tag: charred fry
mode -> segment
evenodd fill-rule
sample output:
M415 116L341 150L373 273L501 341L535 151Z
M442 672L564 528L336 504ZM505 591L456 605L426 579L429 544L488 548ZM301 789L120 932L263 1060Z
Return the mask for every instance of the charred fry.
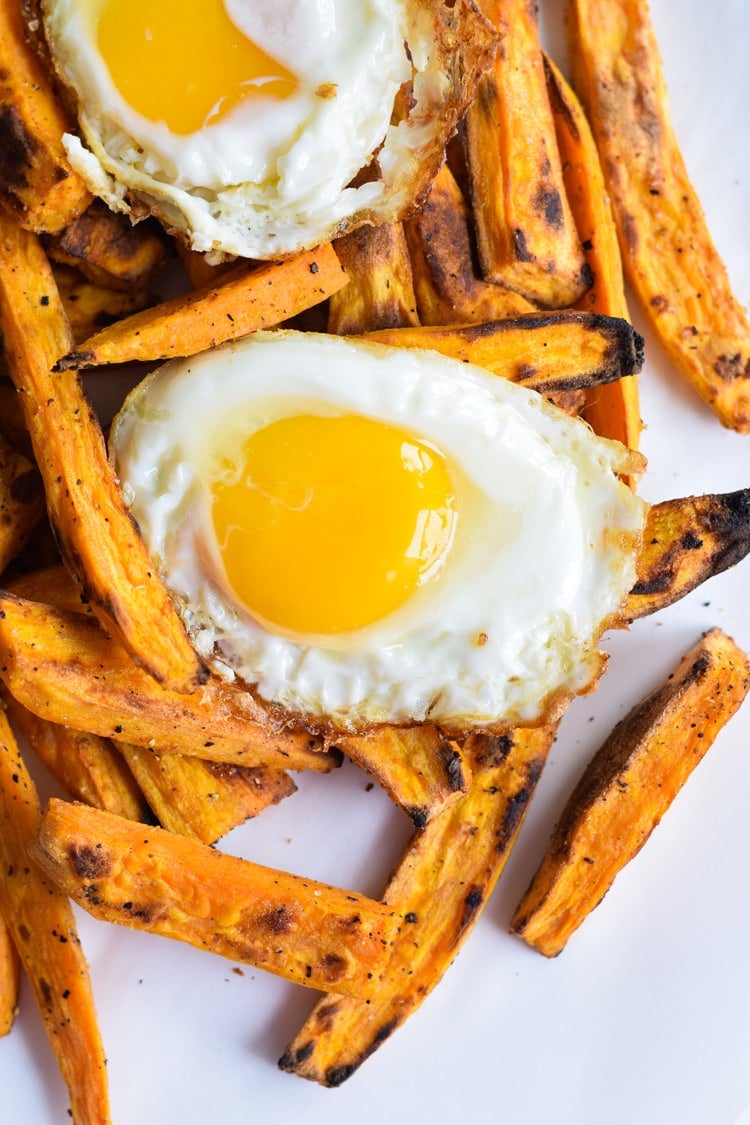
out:
M588 287L590 279L566 196L547 94L538 31L536 6L525 0L493 0L484 6L503 36L493 65L479 82L476 98L467 112L465 123L469 170L479 255L485 279L506 285L541 307L558 308L572 305Z
M564 809L542 863L514 915L511 930L547 956L555 956L607 892L618 873L641 848L724 725L741 705L750 686L750 658L725 634L714 628L694 646L665 684L640 703L614 730L586 769Z
M58 234L47 239L45 244L48 254L54 261L78 268L89 281L101 286L128 291L133 288L144 288L152 274L165 258L165 242L156 221L146 221L134 225L127 216L112 211L101 201L95 200L82 215L69 224Z
M627 322L593 313L567 311L555 313L532 313L484 324L453 327L426 327L385 330L366 334L365 339L401 347L428 348L462 361L476 364L490 371L543 393L584 388L637 373L643 364L643 340Z
M425 325L441 325L481 323L513 316L533 310L534 306L522 296L504 286L485 281L480 275L476 260L476 251L470 212L460 188L446 162L433 182L429 194L420 212L404 224L411 261L419 321Z
M637 578L624 609L624 619L631 621L655 612L678 600L709 578L736 564L750 552L750 488L731 493L682 498L663 502L652 506L649 511L637 564Z
M329 303L328 331L337 334L356 334L375 329L418 325L411 265L401 222L376 227L364 226L336 241L335 250L349 278L349 284L332 294Z
M0 57L2 64L0 75L0 200L25 228L37 232L58 232L84 210L92 199L81 177L70 168L61 139L72 125L53 92L50 77L26 38L20 2L8 2L0 5Z
M465 752L473 772L471 787L458 801L411 838L383 898L402 919L390 949L377 992L369 1004L338 995L321 999L278 1063L281 1068L331 1087L340 1085L406 1020L443 976L469 934L504 867L513 846L554 736L554 726L528 731L515 731L503 738L477 734L466 743Z

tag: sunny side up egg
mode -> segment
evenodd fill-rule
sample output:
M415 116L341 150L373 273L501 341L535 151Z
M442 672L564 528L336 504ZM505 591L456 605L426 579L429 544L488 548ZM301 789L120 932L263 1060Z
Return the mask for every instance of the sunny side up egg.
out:
M178 605L197 649L221 674L237 678L314 729L352 732L383 723L435 722L448 733L535 721L553 701L588 689L601 671L600 635L631 589L646 507L616 476L633 468L629 452L552 407L539 396L482 370L427 352L396 349L330 336L281 331L257 334L232 345L163 366L132 392L112 427L112 453L123 494Z
M53 62L77 109L79 133L64 136L69 159L92 190L116 210L156 214L171 231L182 232L195 250L268 260L315 245L361 223L396 218L424 194L440 162L442 151L495 47L495 34L470 0L447 5L437 0L127 0L42 0L44 28Z

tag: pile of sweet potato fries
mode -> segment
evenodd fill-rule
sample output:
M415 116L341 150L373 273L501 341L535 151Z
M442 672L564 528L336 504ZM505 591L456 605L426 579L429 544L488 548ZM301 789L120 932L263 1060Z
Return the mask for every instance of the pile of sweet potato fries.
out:
M292 325L443 352L530 387L635 450L641 431L638 390L644 343L629 321L625 279L667 356L727 428L750 433L750 327L712 242L672 131L657 45L644 0L569 0L571 85L542 49L534 7L525 0L481 0L500 46L420 211L395 224L366 228L280 262L211 266L148 220L134 225L93 199L67 161L60 137L74 127L29 29L22 0L0 6L0 111L6 152L0 164L0 968L0 1034L12 1031L21 969L27 974L69 1092L76 1123L110 1121L105 1059L84 952L77 937L71 901L102 920L163 934L324 992L280 1060L281 1068L333 1087L347 1079L435 987L471 931L507 862L556 733L555 725L449 740L430 724L383 729L329 743L303 729L243 688L210 674L195 651L127 510L79 372L190 355L261 328ZM750 658L715 628L699 640L672 676L615 728L579 782L512 922L513 931L546 955L556 955L644 841L750 686ZM411 819L415 830L379 900L226 855L219 845L225 833L296 791L289 771L332 771L344 755L365 771ZM658 611L750 552L749 488L729 494L671 499L651 506L623 623ZM27 748L44 763L67 795L42 810L26 760ZM166 266L184 281L180 294L161 301L153 295Z

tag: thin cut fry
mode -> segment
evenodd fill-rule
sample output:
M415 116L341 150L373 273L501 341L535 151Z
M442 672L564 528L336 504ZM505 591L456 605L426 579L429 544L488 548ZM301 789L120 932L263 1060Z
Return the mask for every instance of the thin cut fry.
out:
M7 925L0 916L0 1037L7 1035L12 1029L18 1009L18 995L20 975L20 963L18 953Z
M9 929L35 997L48 1036L70 1095L72 1115L75 1125L107 1125L110 1119L105 1057L96 1016L87 967L81 948L70 903L40 872L30 853L39 829L41 814L37 793L22 758L4 711L0 709L0 911Z
M138 361L150 361L192 355L260 329L272 327L322 301L347 284L348 278L330 244L324 244L313 250L306 251L286 260L254 266L240 265L215 287L190 292L125 318L104 329L57 360L56 370Z
M467 785L468 771L457 744L447 739L433 725L425 723L411 728L384 726L365 734L338 739L337 744L346 756L376 779L389 795L411 818L416 827L421 827L457 799Z
M623 269L616 229L595 142L588 122L575 94L552 61L545 57L545 70L558 147L561 156L564 185L592 279L592 286L580 300L579 307L630 321L624 285ZM641 427L638 380L634 377L621 380L587 391L584 415L597 433L618 440L633 449L639 448Z
M319 742L304 731L287 729L246 690L211 676L199 690L189 695L164 688L132 662L126 651L102 631L95 619L0 593L0 675L11 694L32 712L55 723L144 746L158 746L161 753L186 753L203 759L252 766L269 765L276 768L329 770L341 761L337 752L322 753Z
M58 234L47 239L44 246L53 261L76 267L94 284L126 291L146 285L149 278L165 257L165 240L155 219L132 224L127 215L111 211L101 200L95 200L82 215L69 224Z
M590 279L565 193L544 76L538 29L537 6L526 0L485 0L485 8L502 34L501 45L493 64L478 84L476 98L467 111L465 123L468 162L479 257L486 280L507 285L541 307L558 308L572 305L587 289Z
M106 455L101 431L75 371L52 376L52 364L72 346L70 330L48 261L37 239L0 214L0 330L3 334L11 376L22 397L26 422L45 488L49 516L68 566L108 628L116 630L129 650L159 681L192 691L206 673L191 646L166 589L160 581L137 530L124 505Z
M49 722L30 712L5 691L6 705L15 729L25 738L37 756L70 796L91 805L137 821L149 820L149 808L132 774L121 757L109 741L98 736Z
M20 2L9 1L0 5L0 184L0 200L25 228L38 232L57 232L81 213L91 201L91 196L81 177L70 168L62 143L62 135L71 130L71 122L53 92L50 77L26 39Z
M618 228L626 274L652 330L672 362L727 427L750 433L750 320L733 293L726 269L711 239L699 199L690 182L672 125L659 51L645 0L573 0L570 6L571 63L575 86L586 108L598 146Z
M464 746L474 774L471 786L463 797L412 838L385 892L385 900L402 920L393 942L374 998L368 1004L342 996L322 997L280 1060L279 1067L328 1086L340 1086L407 1018L438 983L461 948L488 899L512 849L554 736L554 726L514 732L505 737L475 735Z
M428 197L418 214L405 222L404 227L411 260L418 315L421 323L427 325L441 325L481 323L513 316L533 310L534 306L522 296L504 286L485 281L475 265L476 253L470 213L460 188L446 162L434 180Z
M367 997L377 992L380 971L396 920L391 909L364 896L225 854L196 841L158 828L147 829L101 811L52 799L42 823L34 854L47 876L94 917L167 936L234 960L244 961L309 987Z
M637 577L623 612L625 620L630 621L654 613L678 600L709 578L736 564L750 552L750 488L726 494L714 494L670 500L652 506L649 511L637 564Z
M38 470L22 453L18 452L0 430L0 576L9 564L23 548L44 512L44 496L41 479Z
M750 659L725 633L713 628L692 648L666 683L641 702L616 727L590 763L568 801L541 864L513 917L511 930L547 956L555 956L607 892L619 872L637 854L721 729L742 703L750 687Z
M462 361L476 364L494 373L544 393L565 390L575 390L637 373L643 363L643 340L627 322L593 313L567 310L563 312L531 313L485 324L453 327L426 327L385 330L366 334L364 339L396 346L432 349Z
M154 749L117 742L116 746L139 785L160 825L173 832L191 836L207 844L213 844L235 827L295 792L296 786L286 772L260 767L252 768L214 763L182 755L160 753Z
M328 331L337 334L357 334L374 329L418 325L411 264L401 223L387 223L376 227L364 226L336 241L335 250L349 278L349 284L332 295L329 302Z

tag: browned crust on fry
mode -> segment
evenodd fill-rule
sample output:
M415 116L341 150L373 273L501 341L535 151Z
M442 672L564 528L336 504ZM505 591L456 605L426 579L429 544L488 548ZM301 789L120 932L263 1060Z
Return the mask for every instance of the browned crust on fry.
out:
M133 224L127 215L113 212L101 200L94 200L86 211L56 235L46 237L45 248L54 261L78 268L88 280L98 285L128 291L135 287L144 287L152 274L165 258L166 242L160 227L153 220Z
M0 6L0 201L25 228L38 232L58 231L83 211L92 198L81 177L71 170L61 142L62 134L70 129L71 122L55 95L47 72L27 40L20 3L8 1Z
M396 922L392 909L364 896L225 854L195 840L158 828L147 829L101 811L52 799L41 825L34 853L46 875L88 912L100 919L160 934L238 961L249 963L309 987L366 997L375 994L387 944Z
M442 977L468 937L505 866L544 765L555 727L526 731L514 731L500 737L477 734L463 747L474 777L468 791L445 812L410 839L383 896L401 919L375 996L369 1004L341 996L325 997L318 1003L279 1061L280 1068L328 1086L340 1086L415 1011Z
M419 320L426 325L442 325L485 322L513 316L533 310L533 306L524 297L505 287L485 281L480 274L470 212L460 188L447 162L436 175L422 209L403 225L410 254Z
M725 633L713 628L690 651L667 681L638 705L615 728L586 769L566 804L540 867L515 912L510 928L545 955L554 957L604 896L619 872L641 848L719 732L742 703L750 686L750 659Z
M435 326L387 330L365 334L366 340L402 347L428 348L462 361L471 363L542 393L579 389L636 374L643 365L643 338L625 321L590 312L566 310L557 312L534 312L488 323L442 327Z
M727 271L711 239L699 199L690 182L672 124L658 47L646 4L612 0L576 0L570 6L571 62L575 84L592 123L617 223L626 274L650 326L672 362L724 424L741 432L750 432L750 320L733 293Z
M398 223L386 223L377 227L363 226L336 241L334 248L349 279L349 284L330 296L327 331L338 335L356 334L375 329L399 327L418 324L411 266L402 225Z

